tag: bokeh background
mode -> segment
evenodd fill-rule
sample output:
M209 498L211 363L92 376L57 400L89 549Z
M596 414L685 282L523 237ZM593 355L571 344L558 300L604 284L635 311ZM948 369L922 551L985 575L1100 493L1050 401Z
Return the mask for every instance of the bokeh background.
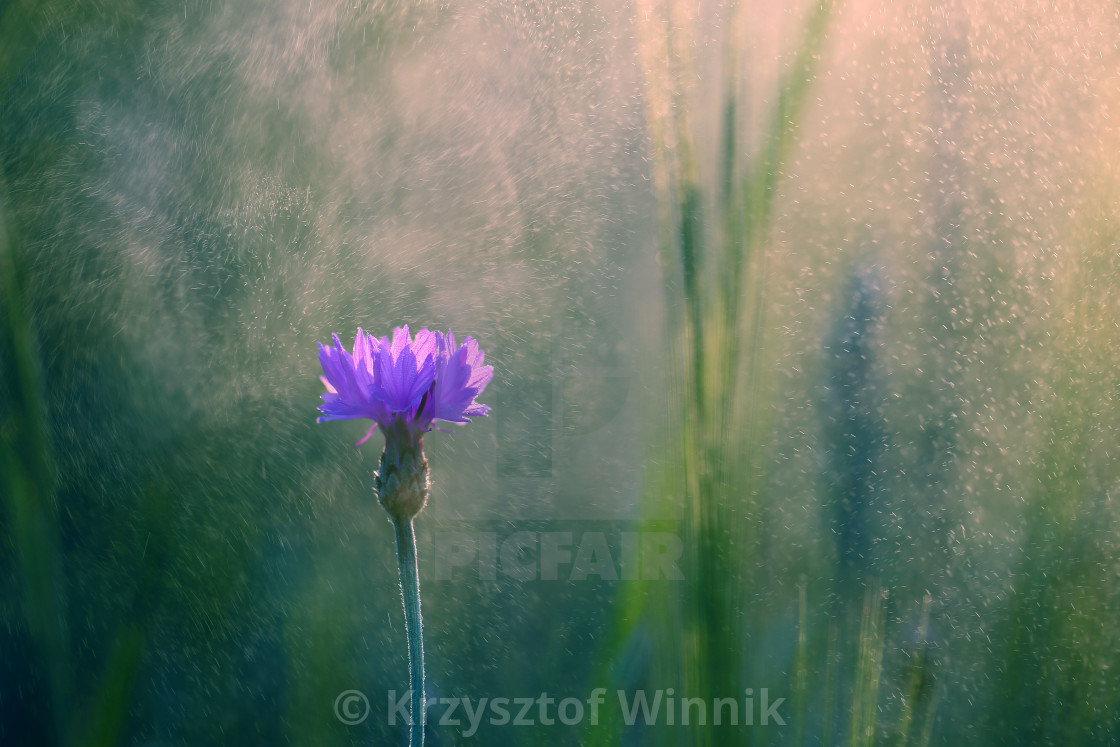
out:
M562 2L8 0L0 5L0 617L0 742L13 745L404 744L405 729L390 723L386 692L406 689L407 659L391 526L370 492L380 443L354 447L367 425L314 422L320 389L315 342L407 323L476 336L497 374L483 397L491 416L425 440L433 472L433 500L417 521L430 697L579 697L609 689L600 724L429 726L430 745L982 744L1103 745L1120 743L1120 564L1118 543L1120 314L1120 12L1114 2ZM624 724L612 693L668 691L709 701L767 689L786 723L736 727ZM622 572L644 536L661 545L680 576ZM369 718L348 726L334 712L337 694L353 688L369 696ZM591 551L605 550L618 574L573 572Z

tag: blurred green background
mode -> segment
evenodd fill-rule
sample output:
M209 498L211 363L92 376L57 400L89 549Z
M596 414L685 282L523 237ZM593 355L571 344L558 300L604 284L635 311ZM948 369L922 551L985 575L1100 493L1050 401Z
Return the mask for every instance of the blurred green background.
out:
M599 723L465 726L430 724L429 744L545 745L874 744L1120 745L1120 554L1118 548L1120 329L1120 157L1120 14L1115 3L967 2L481 2L7 0L0 7L0 743L17 745L404 744L386 695L406 689L407 659L390 524L370 492L380 444L358 423L314 424L320 388L315 342L407 323L475 335L495 369L487 419L427 439L434 495L417 522L430 698L587 697L606 687ZM669 693L685 698L784 698L781 723L627 725L614 693ZM356 726L340 721L334 700L347 689L369 696L369 716ZM633 575L624 568L652 546L678 574Z

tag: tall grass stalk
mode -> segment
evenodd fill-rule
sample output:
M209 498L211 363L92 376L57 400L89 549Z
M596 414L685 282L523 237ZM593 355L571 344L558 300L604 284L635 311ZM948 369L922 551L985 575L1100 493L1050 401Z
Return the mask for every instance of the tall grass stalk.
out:
M877 725L878 695L882 671L882 661L884 642L885 595L876 581L868 585L865 593L858 644L858 654L850 714L848 744L852 747L872 747L875 742Z
M684 582L682 592L669 607L635 584L618 608L611 652L616 659L641 620L653 619L659 628L675 631L677 640L678 662L661 662L664 674L679 672L681 691L694 698L732 697L744 687L745 643L752 626L744 587L750 584L754 496L759 492L760 454L767 430L765 342L766 249L782 165L794 143L834 5L826 0L814 4L796 41L793 59L777 82L774 108L759 144L751 143L739 102L746 72L737 68L746 40L738 36L743 8L729 7L723 46L727 59L716 179L706 174L694 105L699 95L691 86L699 61L689 56L698 24L685 3L641 5L638 20L646 79L647 112L654 175L659 197L662 253L670 311L670 353L677 366L672 384L674 441L652 445L659 457L648 462L676 464L677 475L651 480L647 508L656 515L683 492ZM693 744L719 743L719 728L695 731L689 738Z

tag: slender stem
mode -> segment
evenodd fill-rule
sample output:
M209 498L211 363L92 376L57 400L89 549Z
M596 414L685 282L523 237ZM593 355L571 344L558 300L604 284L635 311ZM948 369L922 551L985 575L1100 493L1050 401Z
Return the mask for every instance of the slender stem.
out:
M426 710L424 684L424 665L419 580L415 538L412 517L404 518L392 518L395 529L397 554L403 605L405 614L411 689L411 708L410 747L423 747Z

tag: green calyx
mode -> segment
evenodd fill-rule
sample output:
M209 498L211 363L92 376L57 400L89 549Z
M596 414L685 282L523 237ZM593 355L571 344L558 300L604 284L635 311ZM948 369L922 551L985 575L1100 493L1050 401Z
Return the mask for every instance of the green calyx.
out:
M374 489L380 503L394 520L411 518L418 514L424 506L429 492L429 466L421 450L400 453L397 459L387 458L388 451L382 453L379 470L374 474Z

